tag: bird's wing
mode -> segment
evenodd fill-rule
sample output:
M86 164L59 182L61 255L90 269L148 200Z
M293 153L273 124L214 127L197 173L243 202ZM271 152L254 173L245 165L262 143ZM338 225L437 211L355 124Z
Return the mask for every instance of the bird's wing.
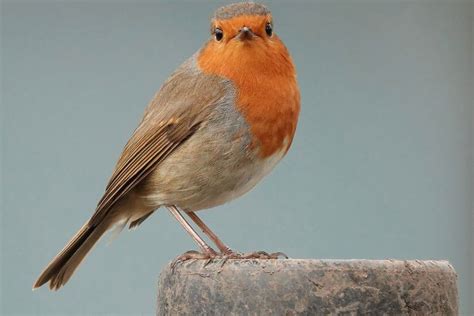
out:
M225 99L229 90L227 82L220 78L199 73L188 61L175 72L165 83L146 109L144 118L126 145L120 157L104 194L98 204L95 212L88 224L93 226L98 225L117 201L130 191L148 175L152 172L157 165L172 153L195 133L205 122L214 108Z

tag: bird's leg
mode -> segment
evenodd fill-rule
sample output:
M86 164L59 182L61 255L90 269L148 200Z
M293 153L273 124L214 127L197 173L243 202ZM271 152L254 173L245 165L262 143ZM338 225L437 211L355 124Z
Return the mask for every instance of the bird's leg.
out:
M199 259L212 258L217 255L216 251L212 248L203 240L186 220L182 215L177 207L173 205L167 207L170 212L183 227L191 236L198 245L201 250L202 250L202 254L194 251L189 251L185 253L177 259L181 261L191 259Z
M264 251L259 251L248 253L241 253L233 251L221 241L213 231L197 216L195 212L186 212L193 222L202 229L203 232L214 242L221 252L222 257L224 260L223 264L229 259L277 259L280 257L288 258L285 254L280 252L272 253L268 253ZM175 265L179 262L191 259L207 259L211 260L219 256L218 255L215 250L206 243L198 234L182 215L179 209L175 206L166 206L170 212L190 235L202 251L202 253L195 251L187 251L176 259L172 264L173 270Z
M288 256L282 252L268 253L264 251L258 251L247 253L242 253L236 252L232 250L222 242L212 230L199 218L195 212L188 211L186 213L193 221L196 225L200 227L203 232L214 242L221 252L225 261L229 259L277 259L281 257L288 258Z
M199 218L195 212L189 211L190 212L186 212L186 213L196 225L200 227L201 229L215 244L218 247L222 254L227 255L233 254L234 252L220 240L214 232Z

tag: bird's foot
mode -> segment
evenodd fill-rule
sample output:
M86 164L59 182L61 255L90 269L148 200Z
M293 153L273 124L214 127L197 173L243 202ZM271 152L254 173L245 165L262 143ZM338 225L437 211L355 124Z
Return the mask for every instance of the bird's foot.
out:
M279 259L281 258L288 259L288 256L282 252L278 252L270 253L263 251L258 251L246 253L242 253L238 252L229 249L221 253L217 253L213 251L200 252L193 250L188 251L179 256L171 263L171 267L173 272L177 264L190 260L206 260L204 266L206 266L215 259L219 259L222 260L221 265L223 266L228 260L249 259Z
M182 263L182 262L194 259L201 260L206 259L210 261L220 255L213 251L200 252L193 250L189 250L179 256L175 259L173 261L171 264L172 271L173 269L173 272L177 264Z

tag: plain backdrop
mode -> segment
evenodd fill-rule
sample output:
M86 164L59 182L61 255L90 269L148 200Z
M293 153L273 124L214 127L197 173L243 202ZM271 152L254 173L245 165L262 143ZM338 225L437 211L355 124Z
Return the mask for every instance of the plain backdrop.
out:
M282 251L295 258L353 258L448 259L458 271L462 315L472 314L473 221L471 211L473 207L473 26L474 6L471 1L377 1L271 2L276 31L289 48L297 66L302 97L302 111L295 141L286 159L250 193L231 203L200 214L230 246L240 251L261 250ZM64 289L54 293L42 288L32 293L31 286L43 268L92 213L124 145L142 115L143 109L167 76L209 38L209 15L224 2L131 2L9 1L2 3L2 71L2 121L1 314L129 314L154 314L157 279L161 267L181 253L196 246L164 209L151 217L135 232L125 231L108 246L106 237L97 246Z

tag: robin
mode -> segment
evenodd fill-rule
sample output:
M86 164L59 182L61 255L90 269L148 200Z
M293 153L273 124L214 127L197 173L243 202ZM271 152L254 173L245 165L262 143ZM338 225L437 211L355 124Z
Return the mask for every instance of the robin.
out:
M142 120L126 145L93 215L42 272L32 288L37 288L48 282L50 289L56 290L65 284L90 250L104 233L115 226L136 228L160 207L165 206L197 243L202 252L192 251L182 254L181 259L227 257L237 258L262 257L276 257L263 252L244 255L231 250L197 216L196 211L215 207L238 197L252 189L284 156L292 143L300 110L300 98L295 69L287 48L273 30L274 25L271 13L267 7L254 3L236 3L219 8L211 20L211 37L204 46L178 68L162 86L147 107ZM202 239L185 218L184 213L217 245L218 253Z

